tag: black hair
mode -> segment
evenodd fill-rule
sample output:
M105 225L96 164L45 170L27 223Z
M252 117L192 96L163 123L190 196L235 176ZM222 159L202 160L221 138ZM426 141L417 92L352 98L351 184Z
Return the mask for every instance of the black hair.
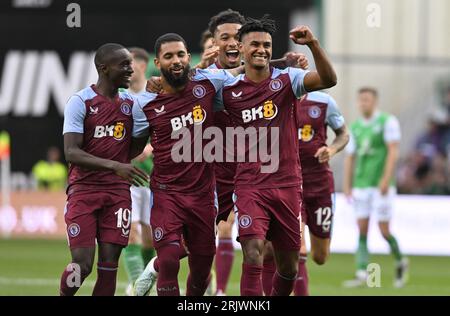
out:
M211 18L209 23L208 28L212 35L214 35L215 31L216 31L218 26L227 23L233 23L243 25L246 21L243 15L241 15L238 11L234 11L231 9L227 9L227 10L219 12L219 13Z
M106 61L109 55L113 53L114 51L126 48L123 45L115 43L106 43L98 48L95 53L94 62L96 67L99 67L100 64L104 64Z
M264 32L268 33L272 36L276 31L276 25L274 20L270 19L268 14L267 14L258 20L258 19L251 18L247 18L245 23L243 24L238 33L238 37L240 42L242 39L243 35L253 32Z
M187 51L188 49L187 45L185 41L179 34L173 33L166 33L158 38L155 43L154 47L154 51L156 55L157 58L159 54L162 44L172 42L182 42L186 48Z

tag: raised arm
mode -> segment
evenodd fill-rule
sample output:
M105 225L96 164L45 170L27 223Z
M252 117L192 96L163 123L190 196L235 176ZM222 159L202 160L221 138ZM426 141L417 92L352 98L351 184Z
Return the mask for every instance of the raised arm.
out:
M194 68L202 69L206 69L207 68L215 62L217 57L218 57L219 52L219 48L218 46L214 46L210 48L209 48L204 51L202 55L201 60Z
M304 82L303 82L305 90L309 92L319 90L330 88L337 84L337 77L332 65L325 52L321 47L319 41L314 36L311 30L306 26L300 26L290 30L290 37L293 42L300 45L304 45L308 46L312 53L316 66L316 71L312 71L305 75Z

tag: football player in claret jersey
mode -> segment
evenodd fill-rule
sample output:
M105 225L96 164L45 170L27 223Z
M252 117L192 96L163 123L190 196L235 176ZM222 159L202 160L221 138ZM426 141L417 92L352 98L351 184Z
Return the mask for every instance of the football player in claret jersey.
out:
M316 91L307 94L295 101L295 112L298 130L299 150L302 172L303 194L302 223L302 234L304 230L304 224L308 225L311 244L311 253L314 261L320 265L324 264L329 256L334 206L334 182L333 175L328 163L331 158L343 149L348 142L349 136L344 119L334 99L328 94ZM306 243L302 240L298 270L298 275L293 292L297 296L304 296L309 295L308 286L308 277L306 267ZM264 262L263 279L264 292L268 296L271 287L274 265L273 260L270 255L270 247L268 247ZM331 145L327 147L327 129L328 125L334 132L336 136Z
M215 205L215 187L214 166L198 155L202 153L207 141L202 139L199 153L194 143L195 136L214 124L213 107L217 92L228 80L234 80L233 76L226 71L190 70L190 58L185 41L177 34L170 33L162 36L155 42L155 65L161 72L162 93L147 93L140 96L139 101L146 118L146 127L132 131L134 136L146 139L150 134L155 163L150 184L153 197L153 203L151 211L151 222L154 244L158 257L151 261L144 272L144 279L138 278L135 288L136 295L144 295L151 287L157 272L157 295L179 295L178 275L180 259L184 250L182 239L189 251L188 258L190 271L187 283L186 295L203 295L207 287L212 263L215 253L215 220L217 213ZM174 158L173 154L181 137L186 138L191 149L188 154L183 150L183 159ZM150 283L146 282L145 275L152 275ZM146 273L147 268L155 270L150 274ZM146 285L145 290L140 285Z
M308 27L304 26L297 27L290 32L290 38L297 44L306 45L311 49L318 70L309 72L294 68L282 70L270 67L269 63L272 55L272 35L275 31L275 22L264 17L260 20L250 19L241 27L239 33L241 54L244 58L245 75L241 75L231 84L226 83L221 96L235 126L245 127L247 133L256 133L256 143L251 142L254 137L247 137L251 141L246 145L245 162L239 157L235 180L236 206L238 214L239 232L239 240L243 248L244 260L241 279L241 295L263 295L261 276L263 261L263 246L266 239L273 243L277 269L273 281L272 295L290 295L297 273L300 245L301 173L298 151L297 129L294 114L294 100L307 92L328 88L336 84L336 75L324 52ZM258 157L257 161L250 161L250 152L256 147L264 145L270 148L271 156Z
M99 77L97 83L78 92L69 99L65 108L63 129L65 157L70 164L65 215L68 239L72 260L62 274L59 293L64 296L74 295L92 269L97 241L98 249L97 279L92 295L114 295L115 291L118 263L122 248L128 244L131 216L130 184L138 184L143 181L147 181L147 175L130 164L130 160L142 151L142 147L133 147L131 135L137 108L133 98L127 93L118 92L118 88L128 88L133 71L131 67L132 60L129 51L119 44L105 44L96 51L95 62Z
M235 219L234 212L230 212L233 208L234 179L236 168L236 162L215 162L216 187L219 205L219 213L217 218L218 228L218 245L215 259L217 278L217 295L225 295L226 291L226 286L231 272L234 255L234 250L232 240L232 226ZM218 48L218 54L217 59L207 69L230 69L238 67L241 63L241 55L239 49L239 44L238 31L245 22L245 19L239 12L229 9L219 13L211 18L209 24L209 30L213 37L213 47L204 53L202 63L212 63L208 60L208 56L212 56L215 48ZM289 58L285 58L271 61L272 65L276 62L276 64L283 68L290 64L295 65L297 62L302 68L307 67L308 61L304 55L296 53L288 53ZM233 124L229 115L226 110L215 112L215 125L221 129L224 135L227 127L232 127Z
M150 191L148 182L138 187L133 185L130 188L131 193L132 207L132 216L129 241L129 245L124 250L122 256L125 270L128 276L129 282L126 292L127 295L132 295L132 291L134 283L150 260L154 257L155 251L153 247L152 236L150 225ZM137 97L145 91L147 79L145 74L148 66L150 55L145 49L137 47L131 47L129 50L133 59L132 63L133 73L130 80L130 86L128 91L133 97ZM151 144L147 144L143 152L131 162L137 167L150 176L153 167L152 150Z
M234 256L234 250L232 238L232 228L235 219L233 209L234 178L236 169L236 162L215 162L216 189L218 197L219 212L216 220L218 227L218 243L215 261L217 281L217 295L225 295L228 280L231 273ZM218 55L215 63L211 64L208 69L229 69L237 67L241 64L240 53L238 49L239 40L237 36L239 28L245 23L245 19L239 12L228 9L211 18L209 25L209 30L213 36L213 45L218 48ZM223 110L214 113L214 123L218 127L225 133L226 127L231 127L233 125L227 112Z
M390 222L393 212L393 203L396 195L395 180L395 167L398 157L399 144L401 139L401 131L399 122L395 116L378 110L378 93L376 89L369 87L359 89L358 98L358 104L362 117L351 124L350 141L346 149L347 155L345 163L344 184L344 193L353 204L359 230L359 240L356 254L356 279L345 281L343 286L350 287L365 286L367 277L367 266L369 262L369 255L367 245L367 237L369 226L369 220L375 212L380 231L390 248L392 254L396 261L396 273L394 283L394 287L403 287L407 282L409 265L408 258L401 253L397 240L391 232L390 227Z

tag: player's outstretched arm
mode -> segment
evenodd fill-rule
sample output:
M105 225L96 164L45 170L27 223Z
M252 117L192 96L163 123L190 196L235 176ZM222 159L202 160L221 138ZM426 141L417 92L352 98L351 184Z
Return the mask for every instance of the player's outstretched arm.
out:
M83 133L64 133L64 153L67 162L92 170L105 171L107 170L112 171L130 183L139 186L141 182L145 183L148 179L148 177L144 172L130 164L121 163L116 161L100 158L90 154L83 150L81 148L83 141Z
M332 65L325 52L321 47L319 41L314 36L311 30L306 26L300 26L290 30L290 39L295 43L301 45L307 45L311 51L313 55L317 70L309 72L305 77L303 83L305 88L308 92L330 88L337 84L337 77Z

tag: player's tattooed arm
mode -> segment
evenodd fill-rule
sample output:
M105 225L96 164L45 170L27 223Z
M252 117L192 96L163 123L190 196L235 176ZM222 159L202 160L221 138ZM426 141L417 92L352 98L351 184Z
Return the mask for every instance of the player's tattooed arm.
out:
M283 69L289 67L302 68L300 69L306 70L309 68L309 64L308 60L304 54L296 52L287 52L284 57L280 59L275 59L271 60L270 65L274 67Z
M122 163L107 159L100 158L90 154L83 150L81 148L83 141L83 134L79 133L64 133L64 152L67 163L68 162L88 169L102 171L112 171L130 183L137 186L148 181L148 176L144 172L130 164Z
M146 86L146 91L153 93L159 93L162 91L161 78L162 77L153 76L148 79Z
M349 134L347 129L345 125L340 128L334 130L336 136L331 145L329 146L324 146L318 149L315 155L318 159L320 163L325 163L330 161L332 157L341 151L345 148L349 141Z
M290 39L296 44L308 46L313 55L317 71L312 71L305 75L304 84L305 89L309 92L330 88L337 84L337 77L332 65L325 52L321 47L319 42L307 26L300 26L290 30Z

